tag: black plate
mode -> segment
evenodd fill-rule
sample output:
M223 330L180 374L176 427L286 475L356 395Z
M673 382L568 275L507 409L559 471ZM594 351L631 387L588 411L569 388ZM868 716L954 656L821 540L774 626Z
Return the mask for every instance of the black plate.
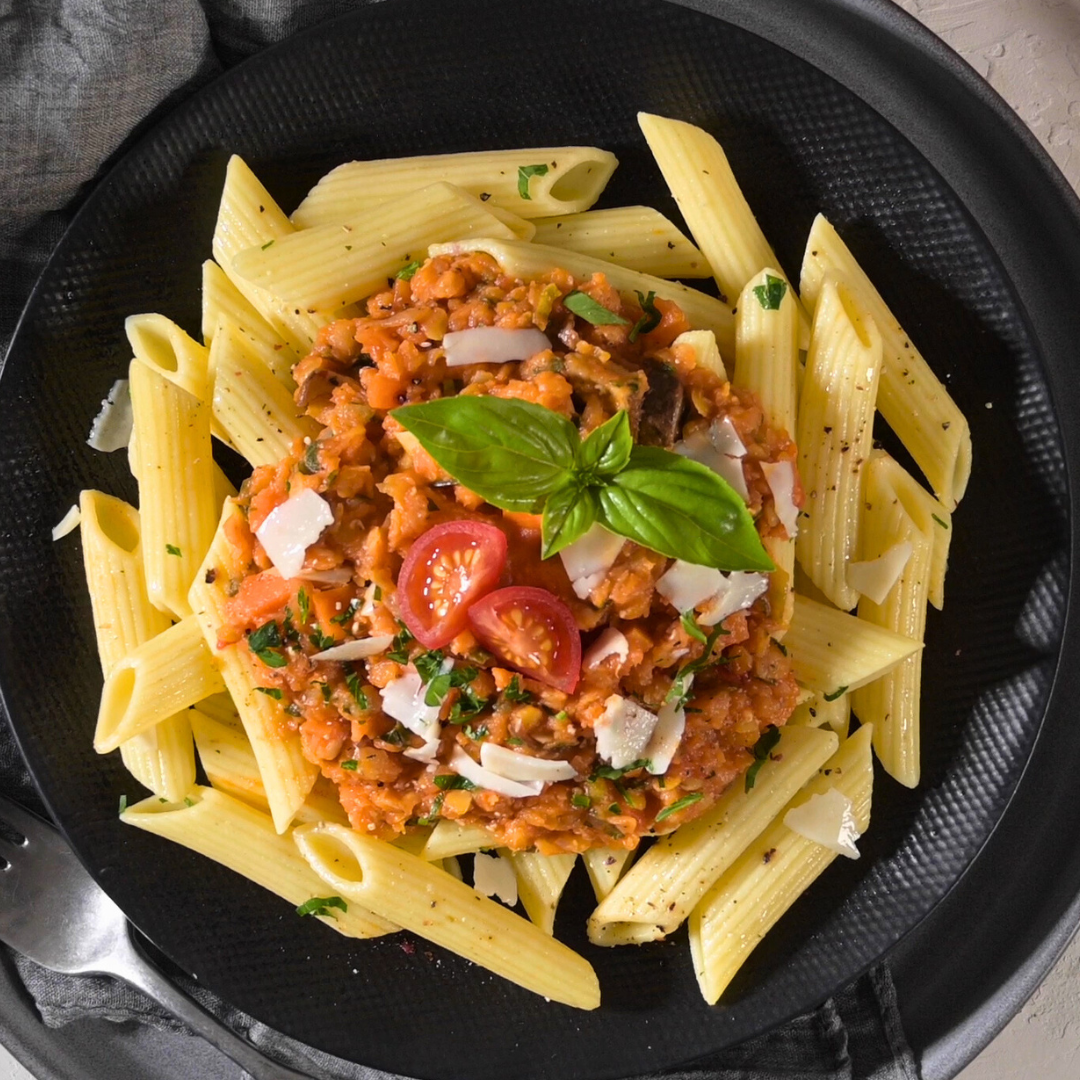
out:
M980 144L963 96L928 100L934 66L929 50L906 68L872 69L876 5L866 5L865 42L844 36L841 2L695 4L707 13L645 0L550 1L542 10L472 1L394 0L316 29L245 64L187 103L134 148L91 198L55 254L29 305L0 384L0 454L0 682L28 763L74 847L135 922L186 970L265 1022L334 1053L416 1076L504 1076L610 1077L671 1064L740 1040L818 1002L914 928L958 880L1008 806L1044 716L1056 730L1077 689L1073 670L1056 679L1073 557L1062 435L1080 413L1080 397L1067 344L1080 338L1073 301L1080 276L1067 250L1049 266L1042 259L1076 231L1075 205L1051 185L1023 139L998 121ZM76 542L52 545L48 532L84 485L135 497L121 457L96 455L82 443L99 401L127 361L121 317L134 310L161 310L197 330L199 265L207 253L227 153L241 152L288 209L327 167L352 157L562 142L599 142L622 160L604 203L643 201L674 211L633 122L639 107L703 123L721 138L781 262L794 274L813 213L822 208L838 226L972 421L977 457L971 488L957 519L947 608L928 625L923 786L912 794L881 778L862 861L833 868L765 941L718 1009L700 1003L684 940L639 950L594 951L583 942L586 889L579 880L560 916L559 935L597 964L606 1005L588 1016L543 1003L433 948L406 955L395 939L351 945L296 919L281 903L197 858L117 825L117 796L134 791L117 761L88 751L100 682ZM858 96L736 22L762 32L841 75L919 145L919 151ZM1080 738L1070 730L1041 765L1050 784L1057 763L1076 761ZM1033 190L1049 192L1047 205L1025 205Z

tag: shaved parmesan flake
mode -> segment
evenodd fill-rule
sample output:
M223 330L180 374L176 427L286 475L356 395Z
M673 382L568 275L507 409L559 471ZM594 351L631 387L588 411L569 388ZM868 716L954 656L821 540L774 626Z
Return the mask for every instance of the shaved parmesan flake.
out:
M340 644L312 655L310 659L316 661L351 661L366 658L383 652L389 647L393 640L393 635L377 635Z
M377 586L375 582L370 582L366 588L363 595L363 601L358 614L368 617L374 615L376 602L375 597Z
M584 655L582 665L586 669L596 667L611 655L618 655L620 665L627 659L629 652L629 644L624 634L616 628L608 627L600 635Z
M81 514L78 505L72 505L58 524L52 530L52 540L56 542L69 534L79 527L81 520Z
M796 473L793 461L782 461L774 463L762 462L761 467L765 479L773 496L775 511L789 538L794 539L797 533L797 522L799 511L794 499Z
M693 349L696 365L711 371L718 375L724 381L728 381L728 376L716 340L714 332L709 330L691 330L679 334L672 343L672 349L687 346Z
M794 832L837 853L852 859L858 859L860 855L855 843L860 835L854 818L851 800L836 788L832 788L824 794L815 794L807 802L788 811L784 817L784 824Z
M614 693L605 700L605 712L596 720L594 727L597 743L597 753L615 768L624 768L645 757L645 750L658 723L658 716L632 701Z
M389 682L381 692L382 711L428 742L439 737L439 706L427 706L424 701L426 689L419 673L410 665L402 676Z
M550 341L540 330L533 328L514 329L484 326L446 333L443 339L447 367L451 368L481 363L501 363L525 360L551 347Z
M664 703L658 713L658 721L644 753L649 762L648 771L656 776L666 772L681 741L685 728L685 710L672 703Z
M709 430L710 438L715 449L722 455L743 458L747 452L746 448L739 436L730 417L726 416L721 420L713 423Z
M725 576L725 587L709 602L697 620L701 626L713 626L738 611L748 608L762 595L768 590L769 579L767 574L745 571L733 571Z
M87 442L92 449L104 452L109 452L128 447L133 429L133 418L128 379L119 379L114 383L107 396L102 402L102 408L93 421Z
M682 561L677 559L673 564L657 582L656 589L680 613L690 611L715 596L726 588L725 578L719 570Z
M625 542L624 538L614 535L598 524L594 525L578 539L558 552L576 595L584 600L602 580L617 558Z
M326 570L301 570L295 577L314 583L333 586L348 584L353 578L352 571L343 566Z
M478 853L474 856L473 881L476 891L487 897L495 896L504 903L512 907L516 905L518 898L517 879L510 861L497 854L493 855Z
M308 547L317 541L325 528L333 523L333 513L328 502L312 489L305 489L277 507L270 513L256 532L257 537L274 565L286 579L295 578L301 571Z
M675 452L706 466L727 482L746 502L750 498L743 471L742 459L747 451L728 416L720 421L714 422L708 429L695 431L684 440L673 447Z
M892 546L885 553L875 560L849 563L846 574L848 585L877 604L883 604L889 593L900 578L913 552L913 544L909 541L903 541Z
M435 736L424 743L421 747L415 748L410 748L403 751L404 756L427 764L435 761L441 746L441 738L438 733Z
M531 781L555 782L576 779L576 769L567 761L544 759L517 752L502 746L484 741L481 746L480 756L483 767L500 776L510 780L526 782Z
M543 790L545 782L538 780L521 782L506 778L486 768L472 759L460 746L454 746L449 765L454 772L482 788L513 798L519 798L539 795Z

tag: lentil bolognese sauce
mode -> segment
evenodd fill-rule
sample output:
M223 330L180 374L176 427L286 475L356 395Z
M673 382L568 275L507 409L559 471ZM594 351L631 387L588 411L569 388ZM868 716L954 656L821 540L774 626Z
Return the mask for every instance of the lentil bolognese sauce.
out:
M743 595L718 608L717 594L678 587L698 569L591 525L575 542L544 559L540 514L499 508L442 467L407 424L408 406L448 399L496 399L528 403L572 423L582 439L624 417L635 444L704 459L694 446L735 460L745 480L746 507L761 538L786 536L762 463L791 462L795 506L801 505L793 441L767 425L757 400L696 360L695 349L679 341L692 328L676 303L653 297L621 295L600 273L582 281L559 269L529 282L510 277L485 253L458 253L413 264L367 301L365 316L332 322L294 371L297 403L323 427L320 435L275 465L257 468L242 489L229 540L246 572L234 582L219 645L251 650L264 691L281 701L309 759L334 783L354 829L387 840L442 818L484 827L506 848L552 853L637 845L642 837L669 831L704 812L753 762L763 732L786 721L799 695L759 574L739 573ZM333 515L294 577L283 576L257 537L273 513L306 489L320 495ZM524 357L484 362L489 353L469 354L467 331L495 327ZM452 358L448 334L462 345Z

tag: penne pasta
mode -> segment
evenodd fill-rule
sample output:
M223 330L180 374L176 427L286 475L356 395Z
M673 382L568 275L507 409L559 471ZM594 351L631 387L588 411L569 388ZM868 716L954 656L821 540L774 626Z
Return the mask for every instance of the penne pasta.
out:
M845 693L829 701L822 694L810 694L806 700L799 703L787 722L787 726L829 727L842 739L847 737L850 725L851 707L851 695Z
M489 204L528 218L586 211L599 196L618 163L613 154L593 147L559 147L486 151L352 162L337 167L320 180L293 214L293 224L304 229L347 221L364 211L437 181L449 181Z
M297 851L291 835L278 835L269 817L243 802L211 788L196 786L191 789L183 805L163 805L156 799L148 799L126 809L120 816L124 823L165 838L190 849L240 874L297 907L325 894L324 883ZM350 901L346 910L331 907L332 914L315 916L345 937L372 938L395 932L398 926Z
M690 942L695 971L705 1001L714 1005L757 944L803 892L838 857L834 851L800 835L783 823L787 811L808 801L812 797L835 788L851 802L854 821L860 835L869 827L873 772L870 748L871 730L865 725L842 745L821 769L819 775L799 791L768 827L717 881L695 908L690 919Z
M208 351L206 347L193 339L171 320L160 314L142 314L128 317L125 322L125 330L135 358L197 399L202 400L207 396Z
M389 917L420 936L451 950L539 995L580 1009L594 1009L600 1004L599 986L594 971L585 960L535 926L422 859L338 825L299 826L293 834L300 852L320 877L340 895Z
M435 825L422 850L421 855L426 861L435 862L445 858L488 850L497 847L495 839L485 830L476 826L464 825L452 820L442 819Z
M807 243L801 275L801 291L808 306L816 307L826 276L833 275L855 293L877 327L884 345L879 407L883 417L904 444L942 503L951 511L964 494L971 471L972 453L969 425L944 386L896 320L892 312L828 220L820 213L815 219Z
M575 854L545 855L533 852L502 852L511 862L517 882L519 898L532 922L549 935L553 935L557 906L577 858Z
M624 848L594 848L582 853L582 859L598 902L604 899L614 888L633 860L635 851Z

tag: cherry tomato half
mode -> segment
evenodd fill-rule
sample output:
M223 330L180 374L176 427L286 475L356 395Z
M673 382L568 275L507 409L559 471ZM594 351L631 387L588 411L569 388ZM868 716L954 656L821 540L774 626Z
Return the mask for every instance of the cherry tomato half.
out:
M573 692L579 679L581 662L580 634L571 611L563 601L545 589L527 586L514 586L495 590L471 606L467 618L473 632L484 647L504 663L530 677L568 693Z
M507 538L496 526L470 520L458 520L437 525L425 532L412 544L399 573L397 596L402 619L415 638L428 649L445 646L466 627L469 607L498 583L507 559Z

